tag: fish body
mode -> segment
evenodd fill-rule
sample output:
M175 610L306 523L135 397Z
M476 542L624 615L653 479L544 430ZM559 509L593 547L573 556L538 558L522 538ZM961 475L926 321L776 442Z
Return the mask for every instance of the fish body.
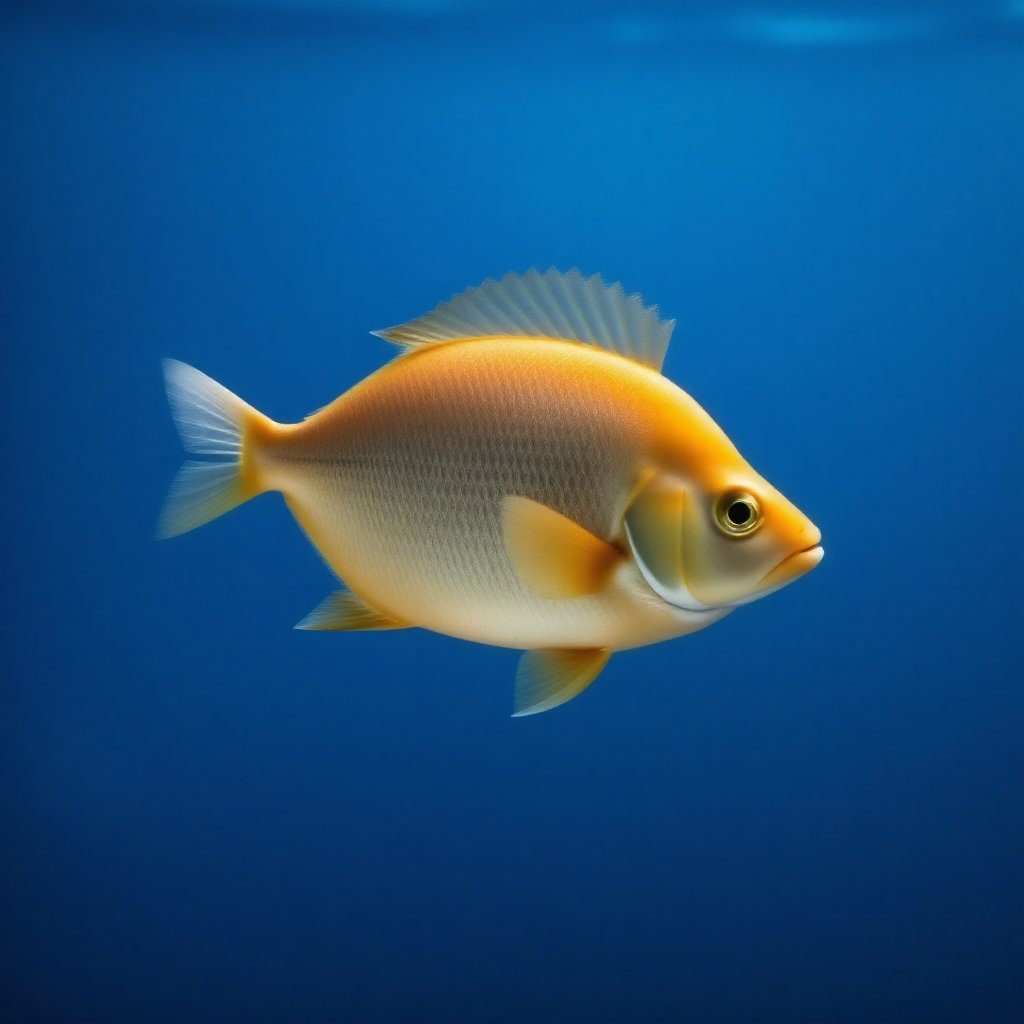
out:
M230 460L187 467L165 513L164 533L180 533L260 492L280 491L302 529L349 591L332 596L301 624L309 628L398 628L412 624L466 640L527 650L517 681L517 714L548 709L576 694L601 670L610 652L659 642L705 627L749 600L784 584L820 560L818 529L752 470L707 412L659 371L671 327L645 307L592 277L533 273L472 289L419 320L382 333L406 347L404 353L301 424L275 424L190 367L169 364L169 391L187 447ZM723 533L720 503L737 494L767 520L749 535ZM213 409L215 433L202 424Z
M397 619L468 640L513 648L602 647L619 651L691 632L725 611L695 612L671 606L654 595L631 559L625 559L599 593L552 600L538 595L517 573L503 539L503 499L510 495L524 496L556 511L597 536L624 548L622 522L627 503L642 475L648 453L663 443L658 428L693 421L695 429L714 429L700 409L679 389L650 369L599 349L557 341L497 338L432 347L393 362L304 423L271 435L256 459L267 486L282 492L296 517L336 574L371 604Z

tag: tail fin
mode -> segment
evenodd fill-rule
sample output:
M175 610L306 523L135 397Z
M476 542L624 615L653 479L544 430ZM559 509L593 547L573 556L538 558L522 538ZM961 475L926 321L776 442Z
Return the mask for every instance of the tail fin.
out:
M247 470L247 435L255 424L269 421L249 405L205 374L179 361L168 359L164 361L165 384L173 416L185 449L192 454L217 457L216 461L187 461L173 481L159 520L158 537L168 538L190 531L220 516L261 492L252 472Z

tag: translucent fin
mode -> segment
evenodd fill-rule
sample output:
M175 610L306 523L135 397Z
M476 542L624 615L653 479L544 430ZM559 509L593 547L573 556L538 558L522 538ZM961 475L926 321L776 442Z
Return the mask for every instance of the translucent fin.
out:
M228 390L201 372L183 363L169 359L164 361L164 375L171 410L184 447L193 454L221 457L218 461L187 461L174 479L159 520L158 537L165 538L179 535L211 521L259 493L252 474L243 472L244 438L247 427L265 418Z
M682 545L684 505L687 499L686 491L681 485L664 480L654 479L640 492L626 512L624 522L627 539L639 569L649 585L662 599L676 607L692 611L705 611L712 607L698 600L690 591L686 583Z
M187 364L167 358L164 362L165 385L172 413L184 447L191 454L225 456L240 459L242 450L242 428L246 413L252 409L246 403L208 376Z
M489 279L437 306L432 312L406 323L373 333L403 346L416 347L456 340L495 337L546 338L572 340L612 351L660 371L675 322L659 318L657 307L645 305L639 294L627 296L619 283L607 285L598 274L587 278L575 269L563 274L553 268L542 274L534 268L521 275L509 273L499 280Z
M503 503L503 527L506 549L518 574L537 596L550 599L571 598L597 593L604 587L615 566L623 557L618 549L551 508L525 497L508 496Z
M521 657L516 674L513 717L522 717L546 711L565 703L580 693L600 674L610 657L610 651L606 649L583 650L568 649L562 650L528 651Z
M330 595L294 627L298 629L320 631L347 630L384 630L408 628L408 624L391 618L373 608L357 595L349 591L337 591Z
M237 463L188 461L181 468L173 481L161 513L158 525L158 538L165 539L190 531L215 519L252 497L242 489Z

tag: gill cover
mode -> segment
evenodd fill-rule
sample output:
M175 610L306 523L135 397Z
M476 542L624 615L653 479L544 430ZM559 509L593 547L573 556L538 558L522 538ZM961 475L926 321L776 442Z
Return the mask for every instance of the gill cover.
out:
M696 612L706 611L714 606L699 599L689 588L684 571L683 548L684 516L689 497L682 484L664 477L654 477L640 491L627 511L624 520L626 536L637 564L646 582L662 599L676 607Z

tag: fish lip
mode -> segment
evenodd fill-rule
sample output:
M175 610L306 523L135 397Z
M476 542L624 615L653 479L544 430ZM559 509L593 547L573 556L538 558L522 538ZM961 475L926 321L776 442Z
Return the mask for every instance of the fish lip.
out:
M811 570L819 564L825 553L819 537L818 541L788 555L761 578L759 582L763 584L782 572L787 566L804 556L817 553L817 556L813 563L808 565L801 575Z

